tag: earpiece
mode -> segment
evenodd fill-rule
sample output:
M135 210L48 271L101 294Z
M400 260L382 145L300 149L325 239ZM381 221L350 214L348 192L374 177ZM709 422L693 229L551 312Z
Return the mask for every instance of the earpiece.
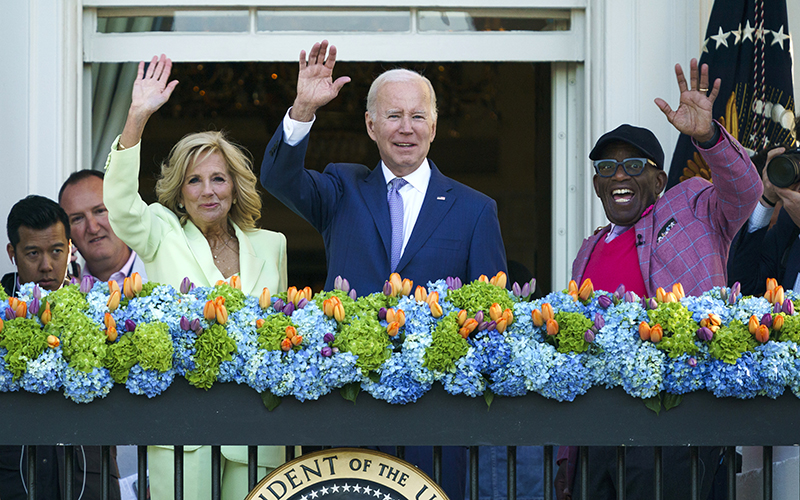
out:
M17 266L16 265L15 258L13 257L11 257L12 266L13 265Z

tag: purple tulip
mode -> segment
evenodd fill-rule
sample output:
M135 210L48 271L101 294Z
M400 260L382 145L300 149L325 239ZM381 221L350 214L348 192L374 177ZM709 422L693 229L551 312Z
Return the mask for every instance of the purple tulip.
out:
M35 295L28 306L28 311L33 315L39 314L38 313L40 309L40 300ZM34 289L35 291L38 287L38 286Z
M334 289L337 290L341 290L342 288L342 276L338 274L334 281Z
M333 350L330 346L326 346L321 349L321 355L324 357L331 357L333 354Z
M536 278L532 278L529 283L529 294L533 294L535 292L537 283ZM523 289L524 291L524 286Z
M296 308L298 309L302 309L308 304L308 300L304 297L299 301L298 302Z
M338 347L333 347L332 350L333 354L338 354L340 352Z
M389 281L385 281L385 283L383 287L383 291L384 295L389 296L391 296L392 292L392 286L390 282Z
M491 321L486 324L486 329L489 331L496 329L496 323L495 321Z
M731 293L737 296L741 294L741 283L737 281L734 284L731 288Z
M476 326L477 331L483 331L487 329L488 325L488 323L484 321L479 321L477 327Z
M6 307L5 310L5 319L7 320L11 320L16 318L16 314L14 310L10 307Z
M626 291L624 295L624 301L630 303L639 302L639 298L635 293L630 291Z
M323 338L323 341L326 343L330 343L334 341L335 340L335 336L331 333L326 333Z
M277 312L281 312L285 306L285 302L281 299L277 299L273 304L273 309Z
M773 314L778 314L782 311L782 307L780 303L775 303L773 306Z
M531 294L531 286L529 283L525 283L522 287L521 293L521 297L525 299L527 299ZM531 280L534 284L535 287L535 279Z
M37 299L41 299L41 290L38 285L34 285L34 287L32 293L33 298Z
M80 280L76 277L75 276L71 276L69 282L70 280L70 285L79 284L80 284Z
M690 367L695 367L697 366L697 362L696 358L692 357L690 357L687 361Z
M448 288L454 290L460 289L462 286L462 282L460 278L458 277L451 277L450 279L452 280L451 284L448 284ZM447 279L446 282L447 284Z
M790 316L794 315L794 307L793 303L790 299L786 298L784 302L782 308L784 313Z
M387 310L385 307L381 307L378 312L378 318L381 322L382 321L386 319Z
M346 293L348 293L351 291L349 281L345 278L343 278L342 281L341 286L341 290Z
M291 316L295 309L296 308L293 302L289 302L283 307L281 312L287 316Z
M516 282L514 282L512 286L512 292L514 296L519 297L522 295L522 291L520 285Z
M594 327L598 329L598 330L602 329L605 325L605 321L603 315L599 313L596 313L594 317Z
M189 320L184 316L181 316L179 323L181 330L186 331L190 330L191 329Z
M594 342L595 338L595 334L591 329L587 329L584 334L584 338L587 343L591 343Z
M483 311L481 310L480 310L475 314L474 319L479 323L480 323L484 321L484 317L485 315Z
M773 318L772 314L768 313L767 313L762 316L760 323L768 327L769 328L771 328L773 323Z
M721 286L720 291L720 297L723 302L728 302L732 295L733 294L729 295L729 292L727 288Z
M620 300L624 298L626 291L624 284L620 284L616 291L614 293L614 297Z
M698 338L702 341L709 341L712 339L713 335L713 331L707 327L702 327L698 329L697 334Z
M132 320L130 319L126 319L125 321L125 325L126 331L130 332L134 331L136 327L136 323Z
M185 294L189 293L192 289L193 285L191 281L188 277L185 277L182 281L180 285L180 293Z
M86 275L81 278L79 289L80 293L89 293L92 289L94 284L94 280L90 275Z
M601 308L606 309L612 305L612 298L607 295L600 295L598 298L598 304Z
M357 294L355 289L351 289L348 294L351 299L355 301L357 298Z
M199 318L194 318L190 323L190 328L195 334L199 336L202 333L203 329L200 322Z
M448 289L451 290L454 288L454 281L453 277L449 276L445 278L445 282Z
M654 298L650 298L649 301L649 308L654 310L658 308L658 303L656 299Z

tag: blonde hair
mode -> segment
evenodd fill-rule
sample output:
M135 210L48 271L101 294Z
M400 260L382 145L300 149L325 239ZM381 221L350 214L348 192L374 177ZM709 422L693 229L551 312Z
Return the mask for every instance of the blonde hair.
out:
M168 157L161 165L161 175L156 185L156 193L159 203L171 210L178 216L182 225L190 218L184 207L180 206L181 192L188 167L199 159L216 152L220 154L225 161L234 186L234 200L229 213L230 219L243 230L255 230L261 215L262 200L256 188L258 180L252 170L252 163L249 152L243 148L228 141L222 132L209 131L189 134L183 137L172 149Z

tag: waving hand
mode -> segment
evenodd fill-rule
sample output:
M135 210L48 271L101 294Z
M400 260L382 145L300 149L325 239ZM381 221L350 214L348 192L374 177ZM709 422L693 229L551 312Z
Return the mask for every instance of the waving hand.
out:
M676 64L675 71L680 92L680 99L678 109L673 111L667 102L659 97L654 100L656 104L675 128L682 133L691 136L698 142L704 142L710 140L714 135L713 114L713 104L718 94L721 83L721 79L716 79L709 93L708 66L704 64L700 69L698 82L698 63L696 59L692 59L690 65L690 87L688 86L680 64Z
M307 60L305 51L301 51L300 55L299 70L297 86L297 95L290 113L292 119L305 122L311 121L317 109L323 106L335 98L343 86L350 81L350 77L344 76L333 80L332 75L335 64L337 51L335 46L331 45L328 51L328 40L324 40L320 43L315 43L309 52Z

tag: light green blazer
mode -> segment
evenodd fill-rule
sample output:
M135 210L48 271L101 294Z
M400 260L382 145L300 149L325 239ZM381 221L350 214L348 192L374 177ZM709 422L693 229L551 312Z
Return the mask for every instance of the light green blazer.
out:
M199 229L190 220L182 227L178 216L170 210L158 203L147 205L138 194L138 184L140 149L139 144L119 152L117 138L108 157L103 190L110 224L115 233L138 254L144 263L149 280L178 287L186 276L198 286L213 286L217 281L225 278L215 265L212 253L207 241ZM283 234L266 230L244 231L232 222L239 244L240 275L243 293L258 296L266 286L272 294L287 290L286 238Z

